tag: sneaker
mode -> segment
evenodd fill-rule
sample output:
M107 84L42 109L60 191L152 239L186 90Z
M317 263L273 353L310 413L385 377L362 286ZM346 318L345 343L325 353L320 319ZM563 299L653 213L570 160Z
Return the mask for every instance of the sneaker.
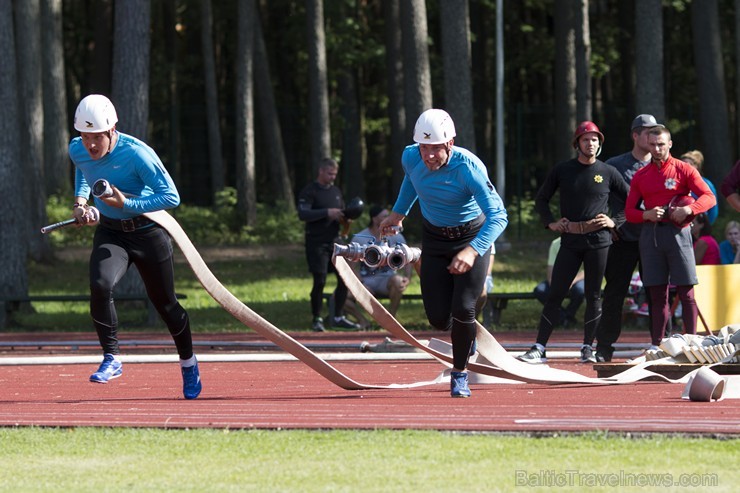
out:
M320 317L314 317L312 324L312 330L315 332L324 332L325 328L323 323L323 319Z
M604 363L611 362L612 358L612 351L607 349L600 349L598 347L594 355L597 363Z
M195 365L187 367L182 367L181 369L183 381L183 394L186 399L194 399L198 397L202 390L202 386L199 371L198 364L196 361Z
M360 329L360 325L353 322L349 320L344 316L337 317L333 317L332 323L332 327L336 328L351 329L356 330Z
M466 398L472 396L468 385L468 372L461 372L451 371L450 376L450 380L451 396L453 397Z
M525 353L517 357L520 361L532 364L539 364L547 362L546 351L540 349L535 345L529 350Z
M649 311L648 304L644 303L640 305L639 309L636 310L636 314L643 316L647 316L649 315Z
M107 353L104 354L104 358L97 371L91 375L89 380L92 382L105 384L110 380L122 376L122 364L113 354Z
M580 359L581 363L596 363L596 359L592 347L588 345L583 345L581 349L581 354Z

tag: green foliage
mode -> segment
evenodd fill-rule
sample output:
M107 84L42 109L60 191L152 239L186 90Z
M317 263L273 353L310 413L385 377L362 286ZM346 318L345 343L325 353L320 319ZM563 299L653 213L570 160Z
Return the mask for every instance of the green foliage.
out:
M228 188L218 194L213 208L183 204L172 211L192 241L199 245L280 244L293 244L302 242L303 234L303 225L292 208L283 203L271 205L257 204L257 224L253 227L241 227L236 208L236 192L234 188ZM50 233L50 239L53 247L64 247L90 245L94 231L93 227L67 227ZM51 196L47 202L47 214L51 224L71 218L71 209L67 197Z
M279 202L274 205L258 204L257 208L258 212L258 222L256 227L252 229L251 236L257 243L274 244L303 244L304 224L298 219L297 215L293 209L288 207L283 202Z
M95 228L91 227L82 227L70 226L48 233L50 242L53 247L73 246L88 245L92 243L92 239ZM50 224L64 221L72 217L72 205L68 196L60 196L54 195L47 200L46 213Z

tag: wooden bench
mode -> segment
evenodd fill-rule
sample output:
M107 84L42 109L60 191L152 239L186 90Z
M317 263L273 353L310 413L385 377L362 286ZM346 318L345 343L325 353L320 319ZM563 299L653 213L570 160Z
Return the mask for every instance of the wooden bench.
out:
M78 294L76 295L34 295L7 297L0 297L0 328L5 328L8 321L14 312L18 311L23 303L43 302L90 302L90 294ZM125 294L115 295L114 299L117 301L142 301L146 304L148 315L148 322L153 323L156 319L156 311L154 310L148 297L144 292L140 294ZM186 299L187 295L179 293L175 293L178 299Z
M496 325L500 325L501 312L507 308L509 301L530 300L536 300L535 292L522 292L500 293L493 292L487 295L488 300L483 310L483 325L489 329ZM404 294L401 300L416 301L422 300L421 294L415 293L411 294ZM323 293L323 297L328 304L329 300L334 293Z

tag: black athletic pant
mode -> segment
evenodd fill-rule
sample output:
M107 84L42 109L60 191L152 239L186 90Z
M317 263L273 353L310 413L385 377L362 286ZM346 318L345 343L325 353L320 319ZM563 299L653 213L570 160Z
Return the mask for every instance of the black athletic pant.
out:
M344 305L348 295L348 289L334 267L332 260L334 246L334 242L325 242L312 240L307 238L305 245L305 250L308 266L313 278L313 283L310 298L311 309L313 317L320 317L323 304L323 293L327 280L328 272L335 272L337 279L337 285L334 292L334 302L335 316L342 316Z
M327 280L327 273L313 273L313 285L310 294L311 309L313 317L320 317L323 304L323 293ZM334 316L342 316L343 310L348 294L348 289L339 275L337 275L337 285L334 292Z
M476 336L476 303L482 291L488 271L490 256L490 250L481 256L477 256L472 268L464 274L451 274L447 269L451 261L458 252L468 245L477 233L479 227L472 230L459 239L448 239L431 232L425 226L423 234L420 279L420 283L425 311L430 324L438 330L451 330L451 340L453 348L453 367L459 370L466 368L471 347Z
M117 335L118 322L113 293L115 287L132 263L136 266L146 287L147 295L163 320L172 336L181 359L190 359L193 355L192 340L188 314L176 299L174 279L173 251L170 236L157 225L132 232L115 231L99 225L95 233L89 267L91 297L90 308L95 328L104 353L120 354Z
M609 248L575 250L561 245L553 267L551 284L549 294L541 315L538 330L537 343L546 346L555 325L558 321L562 303L570 288L571 284L582 264L584 268L584 286L586 307L584 321L584 333L583 344L592 345L601 315L601 287Z
M630 283L636 266L640 265L640 272L642 268L640 262L639 241L616 241L610 246L604 276L606 283L604 290L601 321L597 330L597 350L610 356L614 351L613 345L619 338L622 328L622 315L625 298L628 292ZM648 307L649 305L649 290L645 290L648 297Z

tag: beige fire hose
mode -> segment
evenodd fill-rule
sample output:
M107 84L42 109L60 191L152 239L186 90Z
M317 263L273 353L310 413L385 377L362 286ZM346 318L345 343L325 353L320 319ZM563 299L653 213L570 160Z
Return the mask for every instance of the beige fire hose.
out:
M172 216L164 211L143 214L166 230L178 246L198 279L209 294L229 313L242 323L295 357L325 378L340 387L349 390L376 389L401 389L435 384L442 381L442 375L431 381L402 384L380 385L363 384L348 377L293 338L270 323L239 300L222 285L210 270L182 228ZM610 378L591 378L569 371L551 368L545 365L531 365L517 360L511 356L485 328L478 324L477 331L478 357L469 363L468 370L479 374L522 382L555 384L566 383L611 384L632 383L650 377L655 377L676 383L689 381L690 375L675 381L644 368L653 362L645 362ZM382 327L394 336L431 355L449 367L453 363L450 354L441 352L418 340L405 329L362 284L354 274L344 258L334 257L334 264L356 300L372 317Z
M340 387L349 390L393 388L406 388L432 384L437 382L421 382L409 384L396 384L384 386L362 384L348 377L293 338L273 325L244 304L222 285L208 267L190 240L177 221L168 213L164 211L158 211L143 214L164 228L177 244L198 279L208 293L230 314L242 323L295 357L325 378Z

